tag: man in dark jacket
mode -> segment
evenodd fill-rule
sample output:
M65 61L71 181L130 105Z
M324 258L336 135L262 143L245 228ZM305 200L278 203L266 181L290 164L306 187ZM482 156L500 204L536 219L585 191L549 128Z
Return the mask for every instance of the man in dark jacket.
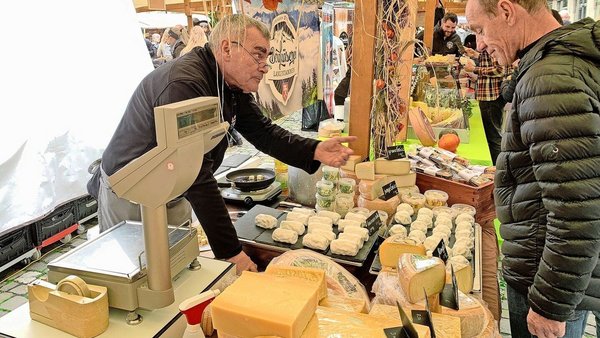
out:
M117 197L110 189L107 178L127 164L156 146L153 109L158 106L203 96L219 97L222 105L222 120L227 121L259 150L275 157L292 166L314 173L322 163L338 167L344 164L352 151L340 143L354 141L356 137L340 137L321 142L293 134L274 124L262 114L251 93L256 91L268 66L266 62L270 48L269 31L262 23L243 15L232 15L222 19L211 34L207 47L197 48L181 57L158 68L145 77L136 89L116 130L102 157L101 168L88 185L91 194L98 196L100 230L105 230L126 219L140 220L139 206ZM216 258L224 259L237 264L238 273L244 270L256 271L256 266L243 251L213 175L222 162L228 142L224 138L215 148L204 156L202 167L195 181L182 196L189 201L203 228Z
M449 12L444 15L440 24L434 27L432 48L431 55L439 54L443 55L452 54L459 56L463 55L465 51L460 38L458 34L456 34L456 26L458 22L457 14ZM423 41L424 35L424 31L422 31L417 35L417 39Z
M520 57L513 102L497 162L495 201L503 239L503 274L507 285L511 330L514 337L529 337L529 333L542 337L581 337L588 310L600 309L600 104L600 23L588 19L563 27L554 19L544 0L513 2L509 0L484 1L469 0L465 12L470 25L477 35L478 49L486 50L502 64L507 66Z

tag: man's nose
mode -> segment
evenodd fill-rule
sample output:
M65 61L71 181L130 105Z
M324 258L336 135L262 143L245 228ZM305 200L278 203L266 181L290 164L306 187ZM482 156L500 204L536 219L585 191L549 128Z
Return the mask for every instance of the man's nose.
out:
M483 40L481 36L477 36L476 40L477 42L477 51L481 52L485 50L487 46Z

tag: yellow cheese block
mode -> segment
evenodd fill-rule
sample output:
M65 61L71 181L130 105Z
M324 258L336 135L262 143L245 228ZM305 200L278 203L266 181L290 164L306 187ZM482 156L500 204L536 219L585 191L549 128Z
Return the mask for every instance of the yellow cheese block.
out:
M368 313L366 301L362 299L331 295L329 296L319 302L319 306L328 307L344 310L349 312Z
M366 314L349 312L332 308L318 306L316 313L319 321L319 337L325 338L328 337L353 337L386 338L383 328L388 328L401 326L400 319L373 316ZM414 326L420 338L431 337L430 332L428 327L415 324Z
M398 176L405 175L410 172L410 162L408 159L404 159L388 160L384 158L379 158L374 161L375 163L375 173L380 174Z
M428 296L440 293L445 285L445 266L442 260L436 257L428 257L420 255L410 254L402 254L399 259L398 264L398 278L401 286L409 302L414 303L424 299L425 295L424 290Z
M459 318L457 317L450 316L437 313L432 313L433 326L437 337L444 338L461 338L461 323ZM399 318L399 313L396 305L394 306L382 304L373 304L369 313L369 315L384 317ZM408 309L404 309L410 319L412 319L411 310Z
M395 181L398 188L408 187L416 185L416 173L411 172L401 176L383 176L377 179L373 180L361 180L358 185L358 189L361 196L368 200L373 200L378 198L383 195L383 187L393 181Z
M286 266L282 266L270 265L266 267L265 273L275 275L279 277L284 277L299 278L304 279L310 282L315 284L318 288L318 299L321 300L327 297L327 286L326 282L325 271L321 269L304 267Z
M472 292L474 279L473 272L471 265L460 265L454 264L454 271L456 278L457 284L460 291L466 294ZM447 265L446 270L446 283L451 285L452 281L450 265Z
M307 326L300 337L301 338L312 338L319 337L319 324L317 316L313 315ZM218 337L221 338L241 338L241 337L233 335L220 331L218 331ZM257 336L252 338L280 338L282 337L271 335L264 336Z
M382 199L368 200L361 196L358 197L357 206L366 208L372 211L377 210L385 211L389 215L394 215L396 211L396 207L400 204L400 200L398 196L395 196L386 201Z
M263 335L274 335L284 337L300 337L315 312L318 301L319 287L315 284L299 278L282 278L272 275L255 273L244 271L240 277L211 302L211 313L213 321L213 325L216 330L240 337L254 337Z
M401 254L415 254L425 256L426 252L425 248L422 244L418 244L413 240L405 237L401 234L397 235L393 235L385 239L379 247L379 258L382 266L388 268L397 269L399 258Z
M350 171L354 172L355 170L355 166L356 164L361 162L362 160L360 155L350 155L347 161L344 165L340 167L341 169Z
M376 180L375 179L375 169L374 162L360 162L362 163L357 163L355 167L355 173L358 179Z

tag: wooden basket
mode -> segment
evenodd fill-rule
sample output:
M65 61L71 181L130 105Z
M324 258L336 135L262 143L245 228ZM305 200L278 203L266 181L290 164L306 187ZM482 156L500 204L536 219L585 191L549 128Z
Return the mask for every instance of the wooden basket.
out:
M442 190L448 193L449 197L448 202L448 206L457 203L461 203L470 205L476 208L476 222L483 227L493 225L493 221L496 216L493 192L494 186L493 181L480 187L477 187L421 173L417 173L416 185L418 186L421 192L431 189L435 189Z

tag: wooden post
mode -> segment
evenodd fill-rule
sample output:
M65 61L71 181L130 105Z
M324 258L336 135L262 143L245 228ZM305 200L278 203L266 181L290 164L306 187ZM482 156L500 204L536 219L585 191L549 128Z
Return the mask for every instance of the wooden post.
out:
M188 33L191 33L191 31L193 27L193 20L192 16L190 0L184 0L184 12L187 18L187 21Z
M358 137L358 140L350 144L350 148L354 150L356 154L364 158L369 157L370 141L370 131L371 127L370 118L371 105L373 92L373 85L374 67L373 63L375 46L376 22L377 1L369 0L355 1L355 11L354 16L352 70L350 86L350 109L349 134Z
M425 46L431 51L433 42L433 34L435 15L435 11L437 4L439 0L427 0L425 8L425 19L424 32L423 41Z

